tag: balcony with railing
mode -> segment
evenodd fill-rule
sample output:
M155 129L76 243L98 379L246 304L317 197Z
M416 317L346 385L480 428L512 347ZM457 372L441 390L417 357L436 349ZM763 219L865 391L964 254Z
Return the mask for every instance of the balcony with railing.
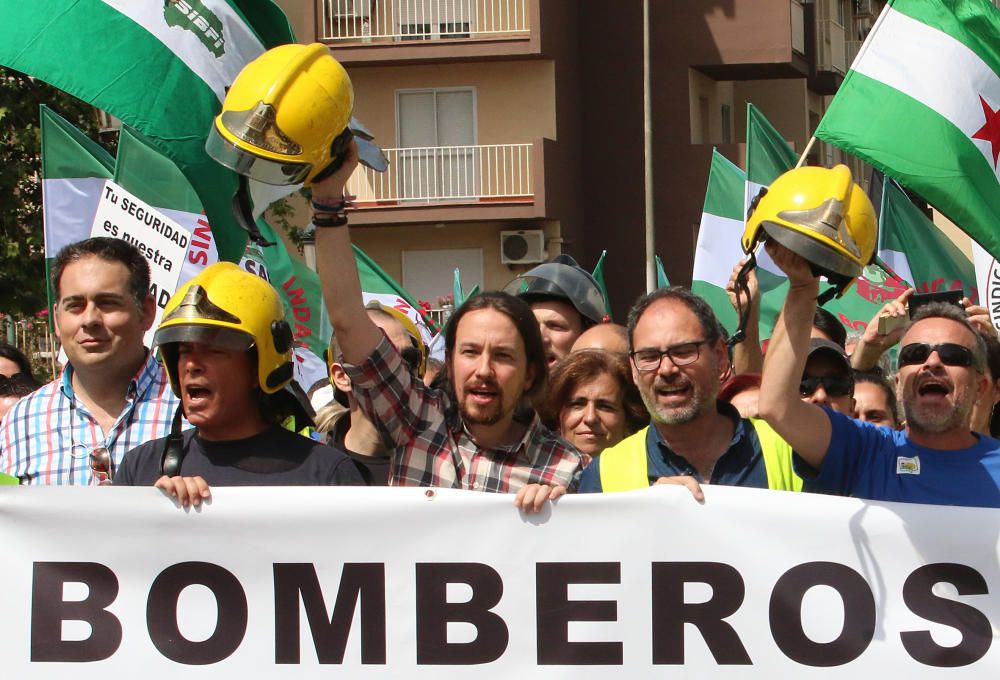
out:
M353 53L360 52L355 59L388 60L404 51L433 59L443 46L453 55L456 49L471 52L469 56L525 52L524 42L531 38L532 20L540 0L320 0L318 4L317 38L338 50L345 50L349 62ZM382 57L378 54L387 48L391 50Z
M363 223L382 223L433 222L530 217L536 215L537 172L543 164L541 145L537 143L395 148L384 149L390 163L384 174L361 165L348 181L347 192L354 197L355 210L351 220Z

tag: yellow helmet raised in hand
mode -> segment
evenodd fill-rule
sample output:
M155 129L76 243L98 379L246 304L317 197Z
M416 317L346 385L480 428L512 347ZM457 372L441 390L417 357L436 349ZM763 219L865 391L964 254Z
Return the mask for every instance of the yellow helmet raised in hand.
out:
M759 199L748 219L742 239L743 250L749 254L763 238L772 238L810 262L817 275L824 275L836 287L838 296L842 295L874 258L877 238L877 222L871 200L853 180L850 170L843 164L833 168L811 167L796 168L779 176Z
M352 137L349 127L354 103L353 88L348 74L325 45L315 43L310 45L288 44L271 49L246 65L227 92L221 112L215 119L206 144L206 152L218 162L238 173L268 184L289 185L312 182L337 168Z
M166 305L163 317L154 337L154 344L158 347L174 393L180 394L177 366L177 344L183 342L194 342L241 351L256 349L259 388L266 394L276 393L290 382L293 375L292 352L292 332L284 317L284 309L276 291L268 282L229 262L219 262L208 267L180 287Z

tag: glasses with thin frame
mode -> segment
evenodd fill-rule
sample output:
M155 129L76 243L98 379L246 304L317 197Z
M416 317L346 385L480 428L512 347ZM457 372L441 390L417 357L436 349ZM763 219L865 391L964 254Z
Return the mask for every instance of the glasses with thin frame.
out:
M667 356L676 367L692 364L699 359L701 346L707 344L708 340L701 340L692 342L678 344L662 350L651 348L646 348L633 351L630 356L636 369L641 372L650 372L658 370L662 362L663 357Z

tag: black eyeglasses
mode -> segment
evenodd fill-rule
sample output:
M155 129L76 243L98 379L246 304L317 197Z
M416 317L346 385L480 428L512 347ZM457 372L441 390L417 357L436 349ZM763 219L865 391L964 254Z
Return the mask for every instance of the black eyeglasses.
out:
M854 382L850 377L842 376L809 376L803 378L800 382L799 390L801 397L807 397L813 395L822 383L826 393L832 397L841 397L850 395L853 388Z
M923 364L933 352L937 352L940 362L947 366L972 367L979 371L980 365L972 351L967 347L954 343L942 343L938 344L922 343L911 343L904 346L899 350L897 362L898 367Z
M700 347L709 341L702 340L693 342L678 344L663 350L649 348L637 350L629 354L637 370L641 372L648 372L658 370L664 356L668 356L674 365L679 366L687 365L697 361L700 355Z

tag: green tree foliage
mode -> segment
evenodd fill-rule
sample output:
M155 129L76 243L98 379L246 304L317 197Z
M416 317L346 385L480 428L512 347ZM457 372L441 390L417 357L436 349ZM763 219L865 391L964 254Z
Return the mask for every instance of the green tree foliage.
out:
M94 139L98 139L98 118L93 107L51 86L16 71L0 67L0 311L17 316L30 315L46 307L41 178L39 108L42 103L46 104Z

